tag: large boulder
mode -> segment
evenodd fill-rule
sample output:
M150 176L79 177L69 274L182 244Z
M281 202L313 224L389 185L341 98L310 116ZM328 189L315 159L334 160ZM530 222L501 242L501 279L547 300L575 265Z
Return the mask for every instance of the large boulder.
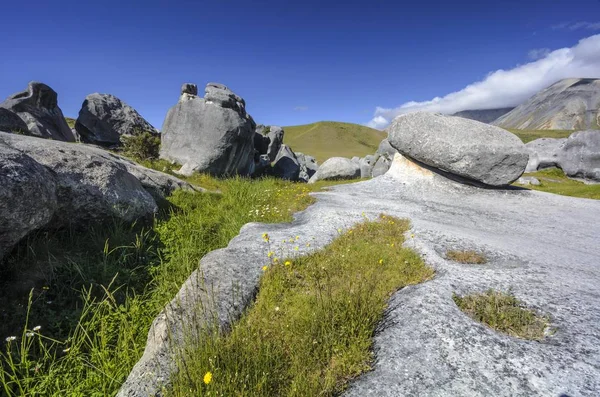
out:
M299 181L308 182L313 175L315 175L319 167L316 159L312 156L297 152L296 157L300 165Z
M558 164L568 177L587 179L595 181L600 181L600 131L589 130L576 132L570 135L560 147L558 155L559 160Z
M121 136L135 135L147 132L158 135L159 131L148 122L134 109L113 95L95 93L87 96L82 105L75 127L83 142L96 144L104 146L115 146L121 144Z
M567 139L541 138L527 143L525 146L529 153L529 160L525 172L534 172L540 169L554 167L558 167L559 160L558 155L561 147Z
M283 144L284 132L283 128L276 126L271 126L267 136L269 140L268 148L266 153L271 161L275 161L275 159L278 155Z
M395 148L391 146L388 139L386 138L381 141L379 145L378 149L376 152L376 156L384 156L391 162L394 156L398 152Z
M75 142L75 138L65 119L61 110L58 106L57 93L51 88L43 83L35 82L30 82L26 91L20 92L9 97L4 102L0 103L0 107L8 110L17 115L23 120L27 127L26 134L61 141Z
M402 154L430 166L474 181L493 186L507 185L518 179L525 170L529 157L525 146L517 136L503 129L475 121L458 117L422 112L416 112L396 117L388 129L390 144Z
M46 225L52 218L57 207L56 186L53 173L27 155L0 142L0 186L3 186L0 190L0 225L0 260L8 252L10 248L30 232Z
M184 165L183 169L187 174L195 171L206 172L217 176L234 174L250 175L254 168L254 138L256 125L251 116L246 113L244 100L223 85L211 83L206 86L204 99L194 94L189 85L185 85L178 103L169 110L162 128L160 157Z
M377 157L372 155L368 155L359 160L360 173L360 177L363 178L369 178L373 176L373 169L377 160Z
M354 179L360 177L360 166L350 159L341 157L332 157L325 161L319 168L315 175L310 179L310 183L319 180Z
M20 134L29 135L29 129L25 123L18 115L7 109L0 107L0 131L5 131Z
M275 159L272 172L276 176L280 178L293 181L297 181L299 177L300 171L300 164L295 154L288 145L281 145L280 149Z

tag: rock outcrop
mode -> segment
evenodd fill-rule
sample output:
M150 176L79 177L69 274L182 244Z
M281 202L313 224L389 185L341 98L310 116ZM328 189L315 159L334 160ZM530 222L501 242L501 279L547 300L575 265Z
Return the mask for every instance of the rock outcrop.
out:
M359 160L360 176L362 178L368 178L372 177L374 167L378 158L376 156L372 155L367 155Z
M292 181L296 181L299 179L300 169L300 164L295 154L288 145L281 145L280 149L274 161L272 173L276 176L283 179Z
M561 139L547 138L542 138L526 143L525 145L529 153L529 158L525 173L526 172L534 172L540 169L555 167L559 167L559 160L558 155L561 147L566 140L565 138Z
M600 131L580 131L571 134L559 148L558 159L558 164L568 177L578 178L596 181L600 181Z
M206 87L204 99L195 95L193 85L185 84L178 103L168 111L161 133L161 158L176 162L183 165L181 172L187 174L197 171L219 176L238 174L243 175L251 175L254 168L254 138L256 125L253 119L246 113L244 100L222 85L210 82Z
M505 128L537 130L550 129L562 130L595 129L600 128L600 79L580 78L570 78L561 80L541 91L513 110L493 122L492 124Z
M76 228L85 228L94 223L101 223L114 219L128 222L154 215L160 202L176 188L193 190L190 185L171 176L143 167L124 158L95 147L0 132L0 165L9 172L0 174L0 179L7 188L0 193L5 196L2 201L13 203L0 212L0 251L6 253L9 247L30 231L41 228L53 229L70 225Z
M4 131L9 132L26 135L29 135L29 129L25 123L18 115L7 109L0 107L0 131Z
M75 138L72 133L65 119L61 110L58 106L58 95L54 90L45 84L37 82L30 82L26 91L20 92L13 95L0 104L0 108L6 109L19 116L27 126L26 134L43 138L47 138L60 141L74 142Z
M313 175L315 175L319 168L318 164L316 160L313 156L307 155L299 152L295 154L300 166L299 180L303 182L308 182Z
M121 136L135 135L146 132L158 135L159 131L148 122L134 109L113 95L95 93L87 96L84 101L75 125L76 130L80 136L82 142L95 144L103 146L117 146L121 144Z
M388 157L384 156L380 156L374 166L372 172L372 177L377 177L385 174L389 169L391 165L391 161Z
M332 157L319 166L318 170L310 180L309 182L315 182L320 180L354 179L360 177L360 166L350 159L341 157Z
M425 164L470 180L493 186L507 185L518 179L524 171L528 161L528 153L520 139L506 130L479 122L458 117L422 112L418 112L397 116L388 128L390 144L401 153Z

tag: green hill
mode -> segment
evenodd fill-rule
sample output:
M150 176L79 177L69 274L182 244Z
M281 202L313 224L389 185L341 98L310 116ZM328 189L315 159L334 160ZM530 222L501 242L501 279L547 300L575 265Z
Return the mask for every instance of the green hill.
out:
M387 133L364 126L350 123L324 121L311 124L296 126L289 126L285 127L284 143L288 145L296 152L301 152L315 157L320 164L328 158L337 156L350 158L354 156L362 157L366 155L375 153L381 141L387 137Z

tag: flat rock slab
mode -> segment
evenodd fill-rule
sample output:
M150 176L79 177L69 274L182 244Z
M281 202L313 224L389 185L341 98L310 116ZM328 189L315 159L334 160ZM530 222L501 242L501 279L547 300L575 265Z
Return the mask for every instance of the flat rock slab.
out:
M598 248L600 201L567 197L522 189L486 189L459 184L396 155L390 171L383 176L359 183L336 186L329 191L316 194L319 202L295 216L294 223L282 225L248 224L227 248L211 252L201 262L201 269L192 276L172 303L181 302L170 313L181 321L190 307L183 304L201 288L213 288L219 320L225 324L230 313L239 313L253 298L268 248L261 238L263 231L271 234L271 247L281 256L286 253L301 254L323 247L338 235L338 229L352 226L365 216L372 219L381 213L411 219L414 238L407 238L407 245L416 249L437 272L433 280L398 291L391 299L387 315L375 338L376 361L373 370L354 380L344 396L560 396L597 396L600 389L600 255ZM541 342L526 341L498 333L463 314L454 303L452 296L485 291L490 288L512 292L529 306L550 317L553 333ZM168 380L170 355L167 340L160 335L178 335L177 322L167 323L164 314L154 324L146 351L120 392L121 396L146 396L160 389L159 383ZM490 261L484 265L463 265L443 259L449 249L473 249L483 252ZM300 242L284 243L297 235Z

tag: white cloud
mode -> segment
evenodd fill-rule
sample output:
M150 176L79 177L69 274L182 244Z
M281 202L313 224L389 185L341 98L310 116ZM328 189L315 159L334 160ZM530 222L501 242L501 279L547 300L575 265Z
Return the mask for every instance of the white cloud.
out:
M582 21L578 22L564 22L553 26L552 28L555 30L569 30L573 31L582 29L589 30L600 30L600 22L589 22Z
M306 106L297 106L292 110L297 111L307 111L308 109L308 107Z
M523 102L537 92L563 78L576 77L600 78L600 34L581 39L578 44L572 47L555 50L548 53L542 58L526 64L517 66L508 70L501 69L488 74L485 79L471 84L461 90L427 101L417 102L413 101L405 103L395 108L387 108L377 107L372 120L366 125L379 129L383 128L395 117L401 114L418 111L438 112L447 114L469 109L488 109L515 106Z
M532 60L537 60L546 57L551 51L550 49L546 48L541 48L537 49L533 49L528 52L528 57Z

